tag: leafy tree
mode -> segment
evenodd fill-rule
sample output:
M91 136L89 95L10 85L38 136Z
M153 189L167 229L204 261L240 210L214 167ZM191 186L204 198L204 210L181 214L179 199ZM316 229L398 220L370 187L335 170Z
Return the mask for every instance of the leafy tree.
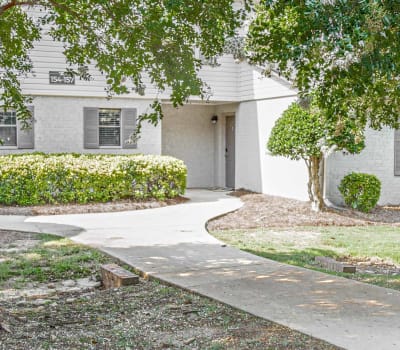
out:
M299 103L293 103L276 122L272 130L268 141L267 148L272 154L287 157L293 160L298 160L303 159L307 165L309 179L308 184L308 193L313 209L318 211L323 209L324 205L321 180L323 169L322 164L324 157L324 153L335 150L345 150L350 153L359 153L364 147L363 133L358 131L356 124L348 121L337 130L337 125L333 125L326 117L324 113L316 107L313 103L307 108L302 107Z
M191 95L205 96L206 87L197 74L202 63L194 57L194 47L198 47L206 57L212 57L222 52L226 38L233 35L243 16L244 10L236 10L232 7L234 0L123 0L119 1L105 0L33 0L27 1L9 0L0 2L0 103L7 109L16 109L18 117L22 119L30 117L26 105L30 98L22 95L19 79L32 72L32 63L28 52L46 31L55 41L63 42L66 60L70 72L88 80L89 76L84 67L91 63L106 76L108 95L128 93L129 91L124 82L128 79L132 80L134 90L144 94L143 75L149 76L152 83L160 92L170 89L170 98L174 106L182 105ZM162 116L160 101L155 101L152 106L155 113L143 115L139 121L146 120L156 124ZM41 10L43 15L38 18L33 17L28 11L31 6ZM244 0L247 9L250 0Z
M384 125L397 127L400 105L400 1L364 0L267 0L260 3L256 10L256 16L250 28L248 47L252 61L258 64L277 63L281 72L287 77L293 78L302 96L306 95L312 90L315 94L315 101L325 112L327 117L334 122L342 123L347 119L354 119L360 129L368 125L379 130Z

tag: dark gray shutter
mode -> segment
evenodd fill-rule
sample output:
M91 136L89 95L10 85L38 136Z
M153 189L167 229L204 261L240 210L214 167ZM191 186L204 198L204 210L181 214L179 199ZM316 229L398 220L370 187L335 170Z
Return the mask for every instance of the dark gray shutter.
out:
M394 133L394 175L400 176L400 130L395 130Z
M29 127L27 128L22 129L22 124L18 119L17 122L17 147L20 149L34 149L34 107L32 106L28 106L28 109L31 113L31 117L29 121L28 122Z
M98 123L99 125L98 108L91 108L85 107L83 112L84 124L84 149L90 149L99 148L99 128Z
M136 126L136 123L137 109L132 108L128 108L126 109L122 109L121 113L122 125L122 148L129 149L133 149L137 148L137 144L135 143L128 143L127 141L135 130Z

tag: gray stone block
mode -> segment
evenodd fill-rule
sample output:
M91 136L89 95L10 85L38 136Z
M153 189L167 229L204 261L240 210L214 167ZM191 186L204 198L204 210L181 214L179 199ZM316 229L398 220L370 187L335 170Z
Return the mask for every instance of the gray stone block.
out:
M348 264L343 262L339 262L332 258L322 256L318 256L316 257L315 258L315 262L319 264L322 267L332 271L344 273L355 273L356 271L356 266Z

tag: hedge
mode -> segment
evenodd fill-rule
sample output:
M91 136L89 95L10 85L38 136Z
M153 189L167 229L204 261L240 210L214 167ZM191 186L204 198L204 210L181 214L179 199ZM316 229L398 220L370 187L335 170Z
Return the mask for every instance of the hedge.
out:
M352 172L344 177L341 181L339 188L340 191L346 204L354 209L364 212L369 212L375 207L379 200L381 188L381 183L375 175L363 173L358 173Z
M53 154L33 153L29 154L0 156L0 203L7 205L35 205L39 204L104 202L127 198L136 199L147 199L151 198L162 199L171 198L184 193L186 185L186 178L187 170L183 162L172 157L148 155L100 155L66 154Z

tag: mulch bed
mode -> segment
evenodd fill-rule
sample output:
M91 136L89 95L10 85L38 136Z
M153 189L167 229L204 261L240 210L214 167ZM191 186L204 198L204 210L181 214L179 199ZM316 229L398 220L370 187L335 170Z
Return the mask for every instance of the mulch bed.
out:
M174 198L161 201L154 200L136 201L127 199L113 202L101 203L75 204L76 203L68 204L48 205L26 206L0 206L0 215L22 215L26 216L49 215L76 214L87 213L115 212L120 211L126 211L143 209L158 208L170 205L180 204L189 200L183 196L179 196Z
M363 213L348 209L339 210L330 208L322 212L316 212L311 209L311 204L307 202L275 196L253 193L246 191L236 191L231 194L238 197L244 202L244 206L238 210L234 212L210 221L207 227L210 231L221 230L248 229L267 227L285 227L308 226L358 226L384 224L400 225L400 211L398 207L377 207L369 213Z

